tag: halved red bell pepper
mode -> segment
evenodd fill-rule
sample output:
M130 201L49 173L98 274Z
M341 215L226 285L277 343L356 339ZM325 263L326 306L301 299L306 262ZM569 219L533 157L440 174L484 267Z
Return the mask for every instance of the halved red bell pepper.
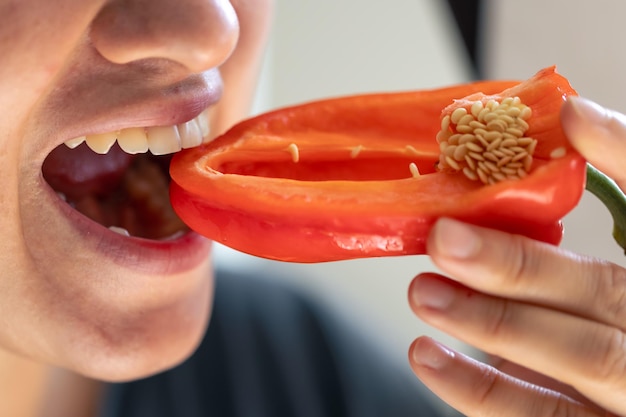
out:
M175 210L186 224L203 235L240 251L266 258L297 262L317 262L357 258L425 253L426 235L437 218L446 216L556 244L560 242L563 230L560 220L578 203L585 186L585 160L568 145L560 125L559 110L566 97L576 94L565 78L549 67L525 82L495 81L478 82L427 91L361 95L324 100L273 111L242 122L211 143L178 153L171 163L171 200ZM479 92L499 99L518 96L532 111L527 134L538 141L530 174L523 179L487 185L468 179L462 173L437 170L440 148L435 138L441 126L442 108L467 105L462 98ZM409 167L413 162L421 174L414 178Z

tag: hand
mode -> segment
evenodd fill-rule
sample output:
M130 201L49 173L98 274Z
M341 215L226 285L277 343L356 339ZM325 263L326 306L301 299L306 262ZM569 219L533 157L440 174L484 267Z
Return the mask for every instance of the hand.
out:
M453 351L427 337L418 338L410 348L410 363L417 376L445 401L468 416L532 417L537 416L626 416L626 269L606 261L578 255L522 237L442 219L434 227L428 241L428 253L434 262L448 277L432 273L419 274L409 288L409 301L414 312L426 322L490 354L502 358L497 369ZM622 190L626 190L626 117L582 99L570 99L563 107L562 118L563 126L572 144L596 167L615 180Z

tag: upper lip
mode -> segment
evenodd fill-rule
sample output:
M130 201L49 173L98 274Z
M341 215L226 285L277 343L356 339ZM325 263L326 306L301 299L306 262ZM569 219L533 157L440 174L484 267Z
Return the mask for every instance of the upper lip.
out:
M46 126L40 136L43 142L37 147L41 157L31 159L41 161L57 146L72 138L87 135L115 131L125 128L175 125L191 120L220 99L223 86L218 69L214 69L200 74L194 74L174 83L152 79L149 74L141 77L130 77L121 80L115 76L101 77L95 81L76 80L67 88L58 88L52 92L37 121L38 126ZM55 111L45 111L51 108Z
M111 232L103 232L104 227L86 217L56 196L41 174L42 163L52 150L70 139L86 135L109 132L131 127L167 126L184 122L194 118L221 98L223 85L218 69L213 69L200 74L189 74L175 69L168 71L167 62L160 67L138 64L113 65L99 60L97 65L87 57L57 76L53 85L29 116L23 136L30 138L21 142L25 166L23 171L28 171L44 191L43 198L35 198L32 206L26 205L22 215L24 219L41 220L41 213L60 214L71 221L73 229L60 228L60 236L75 238L81 236L86 250L101 253L131 269L160 274L173 273L196 267L206 258L206 242L193 233L189 233L177 240L164 242L135 238L130 239ZM30 190L31 181L25 181L29 191L38 196L43 194Z

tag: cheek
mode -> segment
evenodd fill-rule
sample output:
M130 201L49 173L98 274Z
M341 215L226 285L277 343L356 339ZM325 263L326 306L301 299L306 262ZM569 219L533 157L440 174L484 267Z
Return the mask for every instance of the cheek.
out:
M273 0L232 0L231 2L237 14L240 28L239 40L233 53L227 61L219 68L224 82L224 95L214 113L213 122L214 133L221 133L238 121L247 116L250 110L253 94L256 89L259 72L269 33L273 9Z
M62 0L52 1L28 0L5 0L0 5L0 54L2 61L0 68L0 90L4 92L0 97L0 107L9 110L17 104L31 102L43 94L76 47L86 39L86 31L90 22L97 13L104 0Z

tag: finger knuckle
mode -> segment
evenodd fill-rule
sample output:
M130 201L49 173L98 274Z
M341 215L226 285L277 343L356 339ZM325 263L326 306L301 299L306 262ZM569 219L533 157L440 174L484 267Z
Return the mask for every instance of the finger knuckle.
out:
M485 367L481 369L481 374L476 384L477 402L478 409L488 408L487 406L492 402L496 388L500 381L501 375L498 371L491 367Z
M505 284L513 291L524 291L530 284L528 277L534 277L537 272L537 262L533 261L538 257L530 253L534 250L528 245L527 241L520 236L514 236L510 244L504 246L505 252L502 257L504 268L504 273L500 275L502 280L506 280Z
M605 329L600 334L593 338L591 351L587 357L590 358L598 358L597 362L587 367L589 373L588 377L592 382L599 383L604 386L610 386L617 382L620 386L624 385L623 377L626 372L626 334L620 330L615 328Z
M574 403L567 397L563 395L556 395L553 401L547 401L547 403L552 405L551 409L547 411L544 415L548 417L570 417L580 415L578 411L574 407ZM554 393L551 393L551 397L554 397ZM540 415L539 413L534 415Z
M507 267L504 275L506 278L509 284L518 287L520 282L522 282L521 276L522 277L526 268L527 258L523 245L519 238L514 238L506 250L508 251L503 258Z
M505 339L510 330L512 318L513 317L512 310L511 301L504 299L494 304L489 313L489 320L486 321L485 335L492 341Z
M602 300L602 316L610 324L616 324L621 325L623 329L626 324L626 270L620 266L607 262L600 270L600 276L594 280L594 299Z

